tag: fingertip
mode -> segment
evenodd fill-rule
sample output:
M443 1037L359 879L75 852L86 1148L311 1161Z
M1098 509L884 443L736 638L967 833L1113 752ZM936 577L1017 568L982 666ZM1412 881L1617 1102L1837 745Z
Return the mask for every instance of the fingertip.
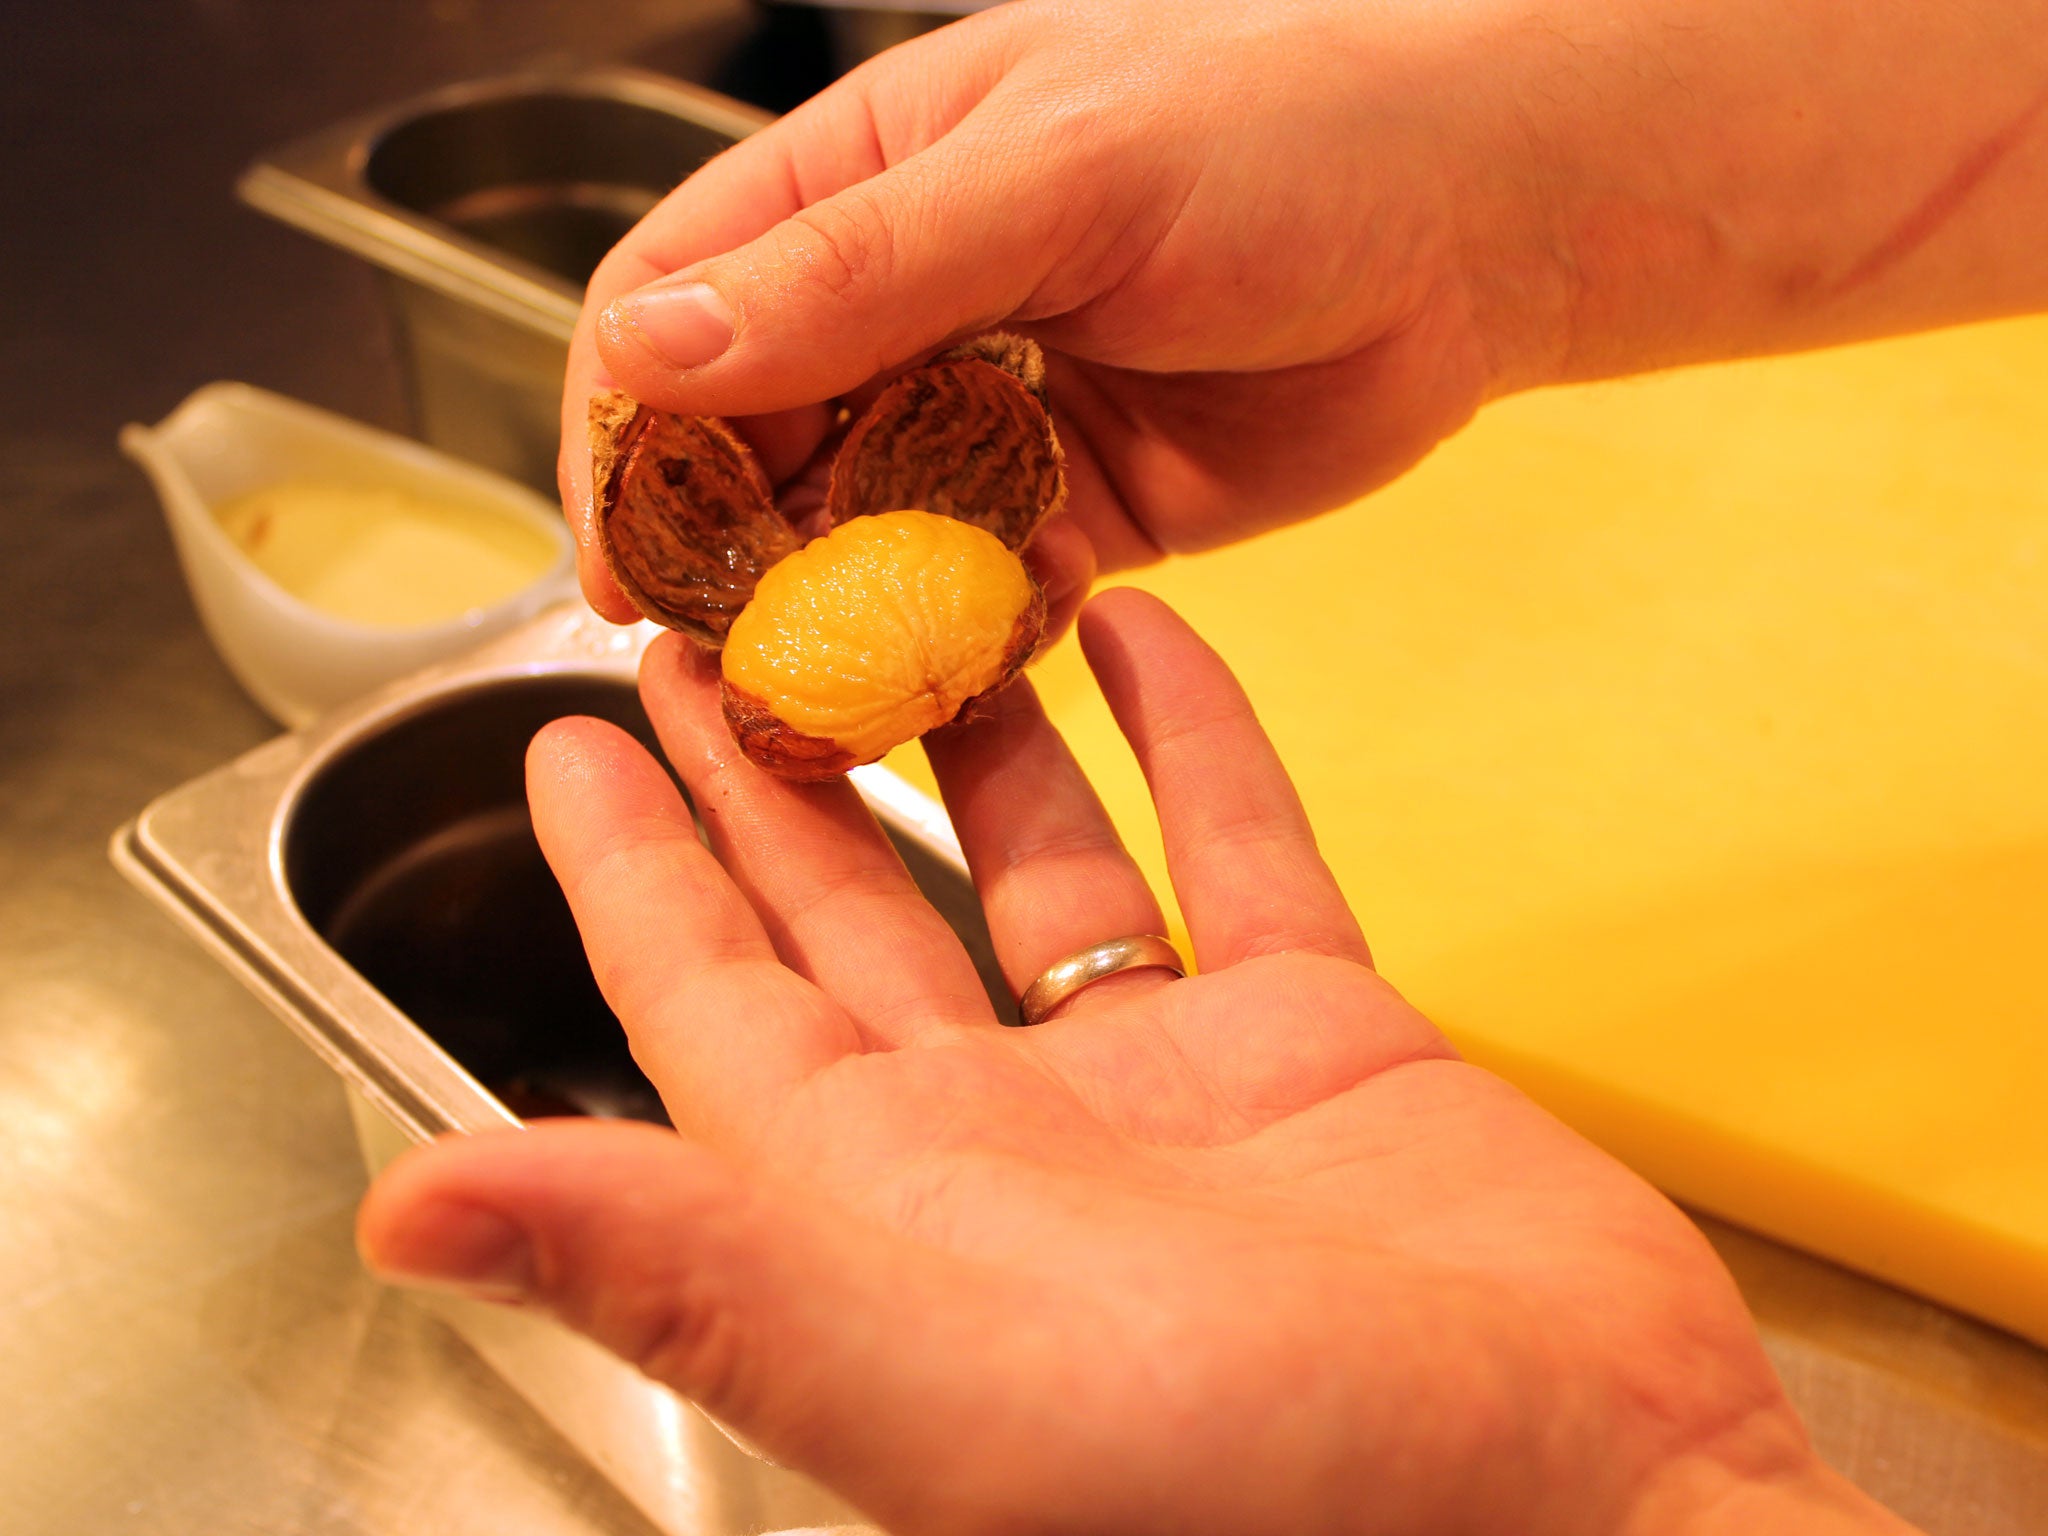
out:
M539 1278L535 1255L548 1246L552 1229L586 1220L589 1190L644 1186L658 1163L673 1179L675 1156L685 1146L674 1135L651 1127L605 1122L564 1121L440 1137L400 1155L375 1178L357 1212L354 1239L364 1266L390 1282L454 1289L497 1302L530 1297Z
M721 677L721 654L677 632L665 631L651 641L642 655L639 668L639 686L650 711L674 704L702 705L704 695L716 691Z
M537 839L558 876L574 864L574 853L611 819L643 806L667 807L674 792L665 772L630 734L608 721L581 716L560 718L542 727L530 741L525 762L526 796Z
M497 1158L503 1138L517 1133L510 1129L471 1136L445 1136L403 1153L374 1178L355 1215L355 1246L365 1267L384 1280L416 1284L470 1286L499 1264L506 1236L521 1237L487 1201L478 1204L473 1171Z
M1145 595L1127 587L1117 587L1095 592L1081 607L1076 618L1076 636L1084 657L1099 686L1107 693L1115 686L1115 680L1127 671L1125 634L1127 624L1142 618Z
M1139 626L1161 624L1183 631L1191 632L1185 621L1162 598L1136 587L1118 586L1097 591L1083 609L1080 621L1084 634L1091 632L1106 637Z
M1042 526L1022 552L1025 563L1046 596L1047 616L1039 648L1048 648L1071 628L1091 589L1097 568L1094 546L1085 531L1068 518L1056 517Z
M719 769L740 753L725 720L722 697L721 654L680 634L668 632L656 637L642 656L639 674L640 697L661 742L664 754L684 780Z
M665 385L721 357L735 342L739 318L733 305L719 289L694 274L670 274L617 297L599 314L595 329L597 356L627 391L643 401L655 403Z
M645 346L638 330L631 325L628 311L621 308L621 299L615 299L598 312L593 332L593 347L606 368L616 375L623 359L629 366L639 361Z
M1077 634L1085 657L1101 688L1113 699L1142 681L1141 674L1186 676L1189 668L1218 670L1232 689L1239 687L1227 664L1184 617L1158 596L1134 587L1117 587L1096 593L1083 608L1077 620Z
M642 616L620 588L598 552L586 545L580 545L578 556L578 573L579 585L587 605L601 618L618 625L629 625L638 621Z
M565 716L544 724L530 740L526 762L530 782L537 775L552 783L567 779L586 782L598 775L610 776L622 760L645 757L644 751L628 732L607 721L587 716Z
M373 1179L354 1216L354 1239L357 1252L366 1267L378 1274L391 1273L404 1249L407 1230L417 1208L411 1164L421 1148L404 1152Z
M1086 589L1093 581L1097 569L1093 544L1085 531L1069 517L1055 516L1041 525L1023 549L1023 558L1046 592L1049 600L1065 595L1076 588Z
M562 717L550 721L541 726L529 740L525 758L525 764L529 782L538 775L551 775L562 754L573 749L577 721L584 717Z

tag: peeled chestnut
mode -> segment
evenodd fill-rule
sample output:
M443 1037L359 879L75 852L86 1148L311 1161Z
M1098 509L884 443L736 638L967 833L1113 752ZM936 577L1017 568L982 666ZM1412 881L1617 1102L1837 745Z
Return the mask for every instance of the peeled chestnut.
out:
M744 754L764 768L794 780L834 777L959 716L1020 671L1043 633L1045 601L1017 553L1065 497L1061 455L1043 400L1042 363L1035 343L990 335L903 375L850 427L832 466L821 535L807 542L774 505L771 488L749 448L722 421L658 412L616 392L593 401L591 419L598 536L606 562L628 599L647 617L720 651L725 718Z
M842 773L957 717L964 705L1010 681L1034 649L1045 623L1045 599L1020 559L991 534L970 524L927 511L901 510L859 518L835 528L769 569L728 632L721 660L724 713L746 756L786 777L813 778Z

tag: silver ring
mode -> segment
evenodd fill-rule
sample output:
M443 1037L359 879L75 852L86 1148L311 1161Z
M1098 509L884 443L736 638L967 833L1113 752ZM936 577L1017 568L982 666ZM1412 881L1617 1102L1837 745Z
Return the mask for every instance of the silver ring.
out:
M1133 935L1098 943L1059 960L1038 975L1019 998L1022 1025L1037 1025L1075 995L1105 978L1131 969L1156 968L1170 970L1177 977L1186 976L1186 965L1170 941L1157 935Z

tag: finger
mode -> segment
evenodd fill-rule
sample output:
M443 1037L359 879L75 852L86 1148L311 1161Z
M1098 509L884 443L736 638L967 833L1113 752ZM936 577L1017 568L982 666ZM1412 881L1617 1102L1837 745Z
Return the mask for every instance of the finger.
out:
M527 786L537 837L573 911L600 989L623 1023L636 1056L678 1123L719 1141L742 1141L798 1083L859 1045L852 1021L814 987L782 966L754 910L698 840L688 808L660 767L623 731L594 719L566 719L542 729L528 750Z
M1126 440L1145 434L1144 426L1133 420L1095 370L1055 353L1047 354L1048 389L1059 439L1065 451L1068 498L1062 514L1084 531L1095 554L1100 574L1151 564L1164 556L1162 544L1136 516L1140 506L1160 504L1155 482L1171 473L1172 465L1127 462L1132 456Z
M1040 653L1064 636L1077 617L1096 576L1096 557L1091 539L1073 519L1059 515L1040 527L1022 552L1025 563L1046 597L1047 616L1039 644Z
M1164 931L1160 907L1106 812L1027 682L1020 679L988 701L983 716L925 737L927 752L984 907L996 952L1013 991L1020 995L1040 972L1059 959L1106 939ZM1165 983L1168 972L1141 969L1115 976L1086 989L1060 1012L1070 1013L1106 1005Z
M791 156L808 155L810 175L843 185L882 168L871 158L876 135L844 120L860 100L830 93L738 144L692 176L636 225L592 274L570 346L563 396L558 481L565 511L579 546L579 572L587 598L601 614L621 622L636 615L603 564L597 548L588 426L589 400L607 390L624 387L648 404L665 405L661 390L622 384L599 357L596 342L597 319L615 298L665 278L677 268L740 245L795 211L799 181L792 173ZM737 431L756 451L772 485L796 471L832 424L831 407L807 401L733 422Z
M1365 940L1337 882L1320 855L1299 798L1240 685L1220 658L1158 599L1130 588L1100 594L1083 610L1077 628L1085 655L1146 777L1161 823L1169 869L1201 970L1214 972L1259 955L1304 951L1371 963Z
M375 1181L358 1217L358 1243L367 1265L387 1278L545 1308L657 1380L672 1386L777 1459L819 1476L893 1518L918 1478L883 1480L894 1469L929 1466L935 1424L981 1422L1003 1394L1005 1319L1017 1290L993 1276L974 1286L956 1263L856 1224L801 1191L770 1184L663 1130L615 1123L562 1121L521 1131L446 1139L402 1156ZM962 1359L975 1359L986 1368L962 1373Z
M597 531L592 470L593 451L588 424L590 398L614 386L609 374L599 366L577 366L578 342L572 342L571 378L582 377L564 396L561 449L557 461L558 488L577 552L579 582L587 601L600 615L617 623L629 623L640 617L614 579L604 561ZM755 456L782 505L785 484L807 466L836 424L838 411L826 403L731 420L731 425Z
M925 899L856 791L847 781L799 785L780 780L745 759L722 720L716 658L678 636L660 636L643 658L640 689L668 757L688 786L717 857L759 918L776 952L789 967L824 990L855 1020L867 1045L898 1046L967 1025L993 1023L993 1014L973 963L947 923Z
M965 130L863 182L805 206L753 242L615 300L598 319L598 355L622 388L680 411L760 412L835 396L960 336L989 328L1018 312L1073 243L1072 204L1040 195L1041 188L999 186L994 172L1016 157L994 132Z
M578 539L583 586L594 608L613 619L631 618L631 610L596 553L587 431L588 401L603 390L622 387L648 403L690 414L760 414L731 399L679 399L670 391L671 378L639 368L615 377L597 351L597 320L616 299L757 239L810 204L865 181L939 138L985 93L1008 61L1008 19L975 17L866 64L771 125L743 139L692 175L635 226L593 272L572 338L564 384L558 478L565 510ZM839 389L789 394L771 410L815 411ZM711 336L717 340L719 317L713 314Z

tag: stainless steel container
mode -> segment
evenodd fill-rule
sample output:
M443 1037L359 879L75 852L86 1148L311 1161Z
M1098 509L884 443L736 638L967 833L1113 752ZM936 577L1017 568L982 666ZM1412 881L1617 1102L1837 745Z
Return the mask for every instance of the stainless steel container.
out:
M114 836L113 861L273 1009L346 1084L366 1162L373 1172L413 1142L519 1123L516 1111L663 1118L592 980L566 906L542 862L523 803L523 753L534 729L566 713L598 714L652 742L633 679L652 626L618 629L566 604L469 656L406 679L163 796ZM851 1516L807 1481L746 1454L689 1404L543 1316L436 1298L447 1321L661 1527L680 1536L709 1536L841 1523ZM872 767L854 777L929 898L962 936L1000 1009L1013 1012L959 848L939 806L892 774Z
M458 85L360 116L264 155L243 174L237 190L249 205L373 263L382 272L406 359L418 434L434 446L552 493L566 347L589 274L602 256L654 203L708 159L773 118L741 102L673 79L625 68L522 74Z

